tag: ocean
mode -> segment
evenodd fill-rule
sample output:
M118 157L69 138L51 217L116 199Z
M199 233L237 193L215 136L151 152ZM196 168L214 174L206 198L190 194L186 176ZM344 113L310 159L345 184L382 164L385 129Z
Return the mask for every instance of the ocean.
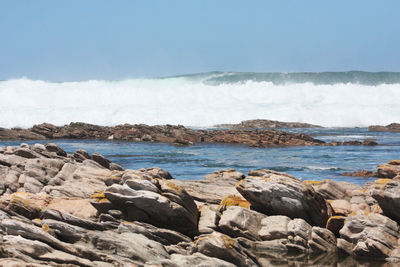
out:
M372 73L355 71L331 73L240 73L218 72L149 79L131 79L115 81L96 80L75 82L50 82L23 78L0 82L0 127L27 127L44 122L60 125L78 121L102 125L114 125L126 123L165 124L179 124L194 128L209 128L216 124L235 123L249 119L266 119L317 124L328 128L302 129L282 129L291 132L303 132L325 141L340 141L374 139L381 145L375 146L350 146L328 147L319 146L270 148L251 148L242 145L198 144L188 147L176 147L170 144L88 140L54 140L30 141L26 143L56 142L68 152L84 149L91 153L98 152L126 168L136 169L157 166L168 170L177 179L203 179L205 175L216 170L233 168L246 173L249 169L266 168L289 173L301 179L331 179L362 184L375 179L342 176L342 172L352 172L362 170L375 170L377 165L400 157L400 133L370 132L364 127L376 124L383 125L400 121L400 73ZM20 145L20 141L0 141L0 145Z
M116 81L95 80L72 82L53 82L38 80L31 80L26 78L0 81L0 127L27 127L44 122L61 125L79 121L102 125L113 125L126 123L163 124L177 124L196 127L210 127L216 124L227 123L237 123L243 120L256 119L265 119L311 123L329 127L364 127L375 124L388 124L400 120L400 73L386 72L374 73L353 71L349 72L304 73L242 73L218 72L149 79L128 79Z

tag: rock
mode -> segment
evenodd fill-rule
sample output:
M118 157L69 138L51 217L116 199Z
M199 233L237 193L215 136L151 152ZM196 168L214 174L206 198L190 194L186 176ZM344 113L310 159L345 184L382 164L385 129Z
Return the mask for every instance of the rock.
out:
M380 179L375 181L374 188L371 193L373 198L376 200L383 211L384 215L400 223L400 180Z
M317 226L325 227L326 223L332 212L330 206L319 193L315 192L313 188L294 178L286 175L272 173L268 173L261 176L249 176L239 182L235 187L243 197L251 203L253 209L268 215L285 215L291 218L302 218L311 224Z
M250 240L261 240L259 234L261 226L261 221L268 216L258 212L237 206L230 206L223 212L218 223L218 227L219 231L226 234L231 237L244 237Z
M176 267L201 267L205 266L216 267L235 267L236 265L220 259L206 256L200 253L194 253L191 255L172 254L170 260L163 260L159 262L152 263L150 262L148 266L155 266Z
M286 239L288 236L288 225L290 221L291 221L289 217L285 216L278 215L274 216L270 216L266 217L261 220L261 228L258 233L258 234L262 240L267 240Z
M331 217L330 217L327 222L326 228L332 232L337 237L341 236L340 235L339 232L343 227L346 220L346 216L336 215Z
M352 212L352 210L350 202L344 199L336 199L329 202L333 210L333 213L336 215L342 215L346 216Z
M244 174L233 169L228 169L230 170L223 170L215 171L211 174L206 175L205 178L207 180L211 181L220 180L224 180L224 182L234 185L235 184L242 179L245 178Z
M397 163L397 161L391 161L386 164L384 164L378 165L377 170L377 176L380 178L393 178L400 174L400 167Z
M224 124L216 125L213 127L224 128L230 128L237 129L244 128L248 129L255 128L309 128L323 128L320 126L306 123L292 122L284 122L269 120L261 119L258 119L254 120L245 120L238 124Z
M198 252L210 257L214 257L234 264L238 266L258 266L258 262L253 254L245 249L235 240L226 235L220 233L214 232L215 233L200 236L199 238L195 240L191 253Z
M47 143L46 145L45 143L46 150L48 150L50 152L54 152L58 155L64 157L68 156L67 155L67 154L62 148L57 145L53 143Z
M398 246L399 230L398 224L387 217L374 213L365 213L361 211L347 217L344 227L340 231L340 239L338 239L338 248L351 255L365 257L371 257L384 259L390 257L394 249Z
M368 127L368 131L387 132L400 132L400 124L398 123L391 123L391 124L384 126L375 125L371 126Z
M216 230L217 228L217 221L219 217L217 213L218 206L216 205L203 204L199 206L199 215L198 228L198 232L201 234L209 234Z
M312 230L311 234L311 238L308 242L308 244L310 248L313 253L330 252L336 251L336 245L337 241L335 236L332 232L327 229L319 227L313 227Z
M187 194L185 190L166 180L160 180L160 187L161 195L152 191L138 190L132 189L125 184L124 186L115 184L107 188L104 194L105 198L124 212L128 220L147 222L157 226L163 227L185 233L193 231L197 228L198 213L196 205L191 197Z
M194 200L210 204L219 204L224 197L228 195L240 195L237 191L234 186L225 182L227 180L219 181L221 180L215 181L211 181L213 182L202 180L197 181L185 180L179 181L174 181L175 183L183 188L192 196Z
M362 171L358 171L353 173L349 172L345 172L341 175L345 176L349 176L362 177L378 177L378 176L377 172L373 171L363 170Z
M27 148L19 148L14 151L15 156L16 155L24 158L29 158L29 159L33 158L37 158L39 156L36 153Z
M98 163L102 166L107 169L109 169L110 165L110 161L100 154L98 153L94 153L93 155L92 153L91 159Z

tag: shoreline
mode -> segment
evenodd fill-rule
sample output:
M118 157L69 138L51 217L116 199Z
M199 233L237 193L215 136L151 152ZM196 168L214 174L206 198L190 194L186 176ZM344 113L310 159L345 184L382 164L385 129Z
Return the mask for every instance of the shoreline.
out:
M91 155L81 149L70 155L57 145L49 143L0 148L0 194L0 236L3 261L48 264L54 262L84 266L116 266L155 264L163 266L191 266L199 260L210 265L231 266L266 266L277 261L286 264L304 263L310 265L335 266L340 263L347 264L356 264L370 257L383 261L400 262L400 226L399 200L400 196L400 160L394 160L378 167L388 176L363 186L330 180L312 181L302 181L288 174L264 169L249 171L247 175L233 170L220 170L206 176L204 180L176 180L167 171L156 167L136 170L126 170L97 153Z
M94 125L85 123L75 122L68 125L61 126L57 126L47 123L36 125L28 129L12 129L0 128L0 140L33 140L56 139L86 139L115 140L141 142L150 142L171 143L178 146L189 146L195 143L207 143L240 144L247 145L251 147L257 147L302 146L320 145L325 146L356 145L364 145L369 146L378 145L375 141L368 139L360 141L329 142L329 143L316 139L309 135L301 133L289 133L284 131L273 129L228 129L196 130L188 128L181 125L166 125L150 126L142 124L131 125L127 124L119 125L113 127Z

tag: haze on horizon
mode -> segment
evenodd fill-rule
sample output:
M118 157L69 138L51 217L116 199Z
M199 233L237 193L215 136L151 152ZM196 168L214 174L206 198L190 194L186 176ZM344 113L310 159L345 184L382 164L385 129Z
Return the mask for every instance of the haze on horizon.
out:
M214 71L269 72L345 71L350 70L373 71L400 71L400 21L398 17L400 2L393 0L382 2L369 0L341 1L328 2L312 0L308 1L212 1L132 1L124 0L116 2L101 0L73 1L27 0L3 0L0 4L0 80L23 77L55 81L87 80L91 79L112 80L139 77L156 77Z

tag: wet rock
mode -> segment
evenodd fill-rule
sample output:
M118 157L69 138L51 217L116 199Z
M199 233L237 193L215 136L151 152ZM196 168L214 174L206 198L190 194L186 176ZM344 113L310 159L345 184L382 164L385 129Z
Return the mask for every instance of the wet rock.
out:
M311 224L317 226L325 227L326 223L332 212L330 206L320 194L314 191L312 187L290 176L272 173L268 173L261 176L248 176L236 185L236 188L243 197L251 203L253 209L268 215L285 215L291 218L302 218Z

